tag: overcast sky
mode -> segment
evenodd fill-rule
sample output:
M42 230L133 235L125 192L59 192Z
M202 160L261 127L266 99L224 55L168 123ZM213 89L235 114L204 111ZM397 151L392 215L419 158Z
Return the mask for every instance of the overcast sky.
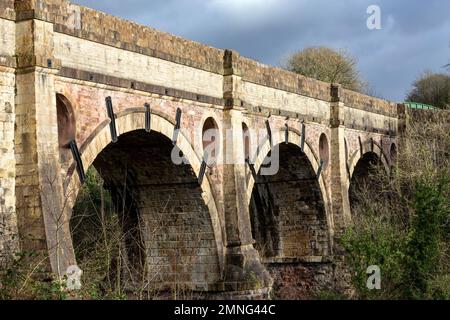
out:
M444 66L450 60L450 1L446 0L409 1L405 0L347 0L343 1L321 0L125 0L74 0L74 2L140 23L164 31L219 48L228 48L238 50L240 54L271 65L280 66L288 54L306 47L322 45L346 49L358 59L358 67L377 95L395 101L402 101L416 76L427 69L436 72L445 72ZM381 10L382 30L369 30L366 25L368 5L377 4Z

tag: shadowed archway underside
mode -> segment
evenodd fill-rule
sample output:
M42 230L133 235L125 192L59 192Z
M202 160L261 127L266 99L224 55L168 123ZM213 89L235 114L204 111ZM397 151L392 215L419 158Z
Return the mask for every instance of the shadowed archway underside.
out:
M376 153L372 152L368 152L362 156L356 164L350 181L349 192L349 197L352 213L355 213L356 206L359 204L362 199L362 197L366 197L369 189L371 195L375 195L379 192L381 187L377 179L376 175L382 164L380 157Z
M96 158L93 165L103 178L106 188L110 190L118 211L122 216L124 232L128 232L130 229L139 230L126 238L129 262L136 264L142 263L141 271L145 274L150 287L160 289L186 288L192 290L211 290L220 278L220 269L214 233L208 208L205 204L197 178L190 164L174 165L171 158L173 147L170 139L156 132L148 133L144 130L136 130L121 135L117 143L108 145Z
M270 155L279 152L279 170L277 174L264 176L258 173L253 190L250 205L250 210L253 236L256 242L256 246L274 279L275 294L278 298L289 299L307 298L311 293L310 287L324 286L329 279L318 279L319 269L330 267L326 263L329 252L329 235L325 207L317 177L307 157L297 145L281 143L273 148Z
M322 256L327 254L328 246L328 233L325 209L316 175L312 168L306 155L302 153L299 147L292 144L286 144L282 143L274 147L274 153L279 152L280 167L278 173L274 175L258 175L252 194L250 209L252 221L252 232L262 256L266 258L294 258L310 256Z

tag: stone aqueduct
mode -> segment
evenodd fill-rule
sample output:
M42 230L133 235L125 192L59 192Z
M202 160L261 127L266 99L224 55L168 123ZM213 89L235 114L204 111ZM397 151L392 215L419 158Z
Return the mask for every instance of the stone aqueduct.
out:
M126 192L133 211L144 223L145 263L150 268L160 265L161 275L158 281L169 285L176 280L195 290L214 292L247 292L263 294L277 276L282 278L287 266L312 270L312 284L339 286L342 254L335 241L351 220L349 190L354 172L369 158L377 157L388 169L395 155L398 134L403 125L405 107L261 64L241 56L235 51L215 49L126 21L61 0L0 0L0 169L1 225L5 231L0 234L0 253L17 247L23 250L41 250L49 253L48 268L55 273L64 273L67 267L76 263L69 227L71 213L85 170L94 164L110 189L123 198ZM219 130L219 154L231 154L232 160L202 168L204 143L201 132L211 126ZM263 176L258 173L265 158L275 150L279 151L280 169L275 176ZM189 164L175 165L171 160L173 138ZM162 219L167 223L157 230L153 225ZM266 133L265 138L254 134L255 130ZM170 257L174 250L179 254L176 261ZM114 144L114 128L119 136Z

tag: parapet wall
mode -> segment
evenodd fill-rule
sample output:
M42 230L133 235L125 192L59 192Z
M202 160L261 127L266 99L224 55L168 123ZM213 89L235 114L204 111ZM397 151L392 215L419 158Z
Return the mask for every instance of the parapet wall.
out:
M240 57L239 62L239 66L243 80L249 82L264 86L266 86L280 90L305 96L326 101L330 101L330 84L300 75L278 68L266 65L244 57Z
M366 111L378 114L381 114L392 117L397 117L397 104L386 100L381 99L366 95L346 89L342 89L340 99L345 105L349 107Z
M54 30L56 34L63 34L94 42L126 51L172 62L181 65L198 69L219 75L225 75L224 64L225 51L214 48L109 15L92 9L73 4L66 0L21 0L15 1L16 15L12 9L14 0L3 1L1 5L7 8L3 14L12 18L16 16L17 21L33 18L50 22L54 24ZM272 102L277 103L286 99L292 102L278 104L276 108L283 108L285 104L300 103L296 97L293 101L292 95L298 95L327 102L331 101L330 84L309 78L278 68L265 65L253 60L239 56L238 60L234 66L244 82L250 84L248 90L254 93L258 91L254 85L270 88L277 91L266 92L266 96L278 96ZM397 112L395 104L386 101L347 90L342 90L341 100L349 107L373 113L396 117ZM214 86L214 79L202 78ZM279 96L282 91L287 96ZM129 53L127 58L134 58ZM326 117L323 111L318 112ZM217 98L217 92L212 95ZM263 101L257 105L264 105ZM259 102L253 99L253 103Z
M91 9L77 5L65 0L25 0L16 2L16 9L21 10L17 14L17 20L33 18L54 23L55 32L63 33L118 48L151 56L219 74L223 74L223 51L207 46L125 20Z

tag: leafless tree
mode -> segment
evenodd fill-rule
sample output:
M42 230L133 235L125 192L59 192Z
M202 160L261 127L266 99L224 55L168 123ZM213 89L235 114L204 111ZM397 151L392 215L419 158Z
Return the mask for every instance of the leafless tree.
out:
M336 50L326 47L313 47L304 49L293 54L287 59L286 69L308 77L331 83L338 83L348 89L360 92L364 92L368 85L362 78L357 68L357 59L345 50Z

